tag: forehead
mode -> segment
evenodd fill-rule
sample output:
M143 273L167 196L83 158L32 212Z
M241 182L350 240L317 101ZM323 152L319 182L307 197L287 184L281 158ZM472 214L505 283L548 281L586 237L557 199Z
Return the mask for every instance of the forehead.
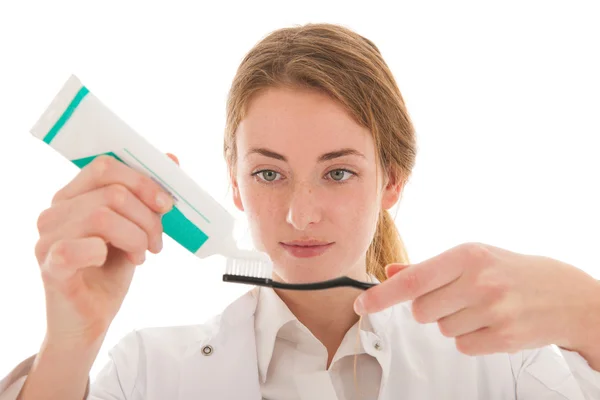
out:
M289 152L320 153L344 147L351 147L372 158L374 153L372 136L368 129L358 124L342 105L324 93L314 90L299 88L277 88L267 88L255 96L249 103L245 117L240 123L237 133L238 150L260 147L268 147L274 151Z

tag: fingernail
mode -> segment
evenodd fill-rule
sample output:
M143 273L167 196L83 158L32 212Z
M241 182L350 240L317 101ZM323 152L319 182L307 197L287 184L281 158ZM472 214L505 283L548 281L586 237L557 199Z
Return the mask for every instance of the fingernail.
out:
M162 236L163 235L159 236L155 244L156 251L159 252L162 250L163 246L163 243Z
M158 207L163 210L167 208L168 205L170 200L169 196L166 193L160 192L157 195L155 200Z
M145 252L143 253L136 253L138 254L132 253L128 253L128 257L132 264L136 266L140 265L144 263L146 258Z
M401 271L407 268L408 266L409 265L401 264L390 264L385 267L385 273L387 278L390 278Z
M356 300L354 304L354 309L356 313L356 314L361 315L365 314L364 299L364 298L361 294Z
M390 265L385 266L385 274L389 279L390 275L390 271L392 267L391 263Z
M64 258L54 252L51 252L47 255L46 264L51 265L60 265L64 263Z

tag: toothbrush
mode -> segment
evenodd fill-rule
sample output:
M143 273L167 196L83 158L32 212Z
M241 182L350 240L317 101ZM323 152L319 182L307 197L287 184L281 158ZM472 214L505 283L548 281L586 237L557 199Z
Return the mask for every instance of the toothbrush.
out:
M320 282L295 284L273 281L271 277L272 275L272 264L262 261L252 260L241 258L228 258L227 261L225 274L223 276L223 282L247 284L268 287L279 289L308 291L313 290L321 290L339 287L353 287L358 289L365 290L377 285L377 283L369 283L360 281L344 276Z

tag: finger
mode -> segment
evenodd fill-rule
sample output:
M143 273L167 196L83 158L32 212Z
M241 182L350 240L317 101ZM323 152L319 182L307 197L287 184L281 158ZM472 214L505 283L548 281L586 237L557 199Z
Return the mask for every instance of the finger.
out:
M106 206L93 211L93 213L86 217L84 223L80 222L73 224L74 231L73 234L79 237L92 236L99 236L115 247L122 250L127 253L137 254L145 252L149 245L146 233L138 226Z
M397 273L409 267L409 265L399 264L390 264L385 267L385 273L388 279L390 278Z
M54 243L59 241L94 236L100 237L106 242L119 249L123 250L133 262L143 255L148 247L148 239L146 233L138 226L129 220L107 207L102 207L92 211L91 214L83 216L79 219L71 220L59 230L50 232L41 238L36 250L40 254L44 254L44 248L51 247Z
M374 313L382 310L395 304L415 299L446 284L460 277L461 271L460 266L444 265L428 261L427 264L416 264L403 269L397 272L391 277L382 283L367 290L357 298L355 305L355 311L361 315L368 313Z
M460 277L465 269L473 263L473 255L477 253L467 246L458 246L420 263L411 265L380 284L367 290L358 297L354 305L355 311L361 315L380 311L395 304L415 299L449 283Z
M172 159L177 165L180 165L178 158L173 154L169 153L166 153L168 157Z
M76 177L63 188L57 192L52 201L53 204L75 197L81 194L95 189L101 187L113 184L120 184L126 187L155 212L164 213L172 207L173 200L158 184L148 177L110 156L98 156L89 164L84 167Z
M447 337L458 337L478 330L482 328L491 326L493 321L489 320L489 315L482 306L476 306L474 307L466 307L454 313L441 318L437 323L441 333Z
M470 286L465 283L463 279L458 279L444 286L415 299L412 304L413 315L416 321L420 323L431 323L437 321L441 318L455 313L469 306L474 305L475 297Z
M59 203L42 213L38 221L38 230L42 233L59 230L71 220L79 218L74 214L88 215L98 208L108 207L134 223L147 233L149 241L149 250L157 254L162 248L162 235L163 229L161 217L150 209L136 196L125 187L119 184L112 184L91 191Z
M101 206L103 202L113 210L142 229L146 234L148 242L148 249L154 253L159 253L163 247L162 236L163 228L161 216L150 209L136 196L125 187L120 185L110 185L101 189L102 193L90 193L89 197L96 199L97 207ZM86 201L82 197L81 202Z
M456 346L460 352L467 355L474 356L498 353L515 353L526 348L533 348L537 346L523 346L517 335L510 331L497 328L484 327L480 329L455 338Z
M89 267L96 267L101 266L105 263L107 255L107 246L104 240L98 237L87 237L85 238L80 238L60 240L54 243L48 252L45 260L41 265L42 273L46 276L59 280L69 279L78 269Z

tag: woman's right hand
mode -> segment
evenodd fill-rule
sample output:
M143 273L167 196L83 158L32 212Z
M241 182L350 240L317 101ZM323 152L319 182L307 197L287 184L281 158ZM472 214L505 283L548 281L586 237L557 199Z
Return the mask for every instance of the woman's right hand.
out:
M156 182L110 156L99 156L81 170L73 180L55 194L50 207L41 213L38 220L39 239L36 245L35 252L41 271L46 300L47 329L46 340L52 342L77 343L93 343L102 339L119 309L129 288L136 266L144 262L146 249L157 254L162 248L162 215L171 209L173 200Z

